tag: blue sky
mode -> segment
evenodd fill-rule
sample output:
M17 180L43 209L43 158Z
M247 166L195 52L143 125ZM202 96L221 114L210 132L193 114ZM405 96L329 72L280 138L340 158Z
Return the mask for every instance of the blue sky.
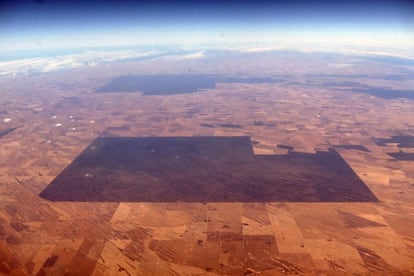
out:
M161 1L56 1L3 1L0 5L0 50L34 50L39 49L85 47L130 45L177 44L195 45L202 44L232 44L299 43L349 43L374 46L379 44L401 46L414 44L414 5L407 1L301 1L297 0L285 1L188 1L181 0Z

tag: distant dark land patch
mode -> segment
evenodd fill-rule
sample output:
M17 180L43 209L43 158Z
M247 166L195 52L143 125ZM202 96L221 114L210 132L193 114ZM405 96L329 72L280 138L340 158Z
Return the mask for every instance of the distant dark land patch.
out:
M378 98L387 99L396 99L401 98L410 99L414 99L414 90L399 90L387 88L377 87L365 87L361 88L357 88L341 89L340 91L360 93L367 94Z
M277 143L277 147L282 149L286 149L290 151L294 149L294 147L288 145L278 144Z
M267 127L273 127L277 126L277 123L271 122L256 121L255 120L253 124L254 126Z
M96 91L105 93L112 92L119 92L124 93L137 92L141 92L145 95L169 95L178 94L193 93L200 90L216 88L216 83L273 83L283 81L281 79L266 77L261 78L257 77L220 77L208 75L198 75L194 74L182 75L172 75L162 74L158 75L130 75L117 77Z
M414 99L414 90L402 90L385 87L381 87L368 85L362 83L346 80L353 77L358 77L358 75L348 75L350 76L342 75L321 75L307 75L308 80L307 78L304 83L308 86L312 86L331 89L335 91L342 92L346 92L366 94L379 98L386 99L396 99L400 98L409 99ZM389 77L382 76L377 79L397 79L399 76L387 76ZM374 78L371 76L367 75L366 78ZM408 77L400 77L404 79L406 78L411 79ZM291 83L296 85L296 82Z
M398 136L393 136L390 138L378 138L374 140L377 145L380 146L387 146L387 144L397 144L398 149L399 148L409 148L414 149L414 136L410 135L402 135ZM405 152L400 150L399 152L395 152L387 153L389 155L398 160L405 161L414 161L414 152Z
M241 125L228 123L223 123L225 124L221 124L218 126L225 128L230 128L241 129L242 127Z
M217 125L218 127L227 128L241 129L242 127L241 125L229 123L225 123ZM200 126L202 127L211 128L215 128L216 126L216 125L205 123L201 123Z
M389 143L397 143L397 146L400 148L414 148L414 136L410 135L401 135L399 136L393 136L390 138L379 138L375 139L375 143L379 146L385 146Z
M370 150L364 146L362 145L334 145L334 148L349 150L356 150L366 152L370 152Z
M414 151L413 153L409 152L410 153L399 151L401 152L393 153L389 153L387 154L398 160L403 161L414 161Z
M0 132L0 138L7 135L8 134L12 132L18 128L16 127L14 127L12 128L1 129Z
M116 202L124 201L135 202L267 202L278 201L301 202L372 202L378 200L335 150L313 154L293 152L283 155L254 155L249 137L145 137L139 138L117 137L100 137L95 140L41 192L40 196L51 201Z

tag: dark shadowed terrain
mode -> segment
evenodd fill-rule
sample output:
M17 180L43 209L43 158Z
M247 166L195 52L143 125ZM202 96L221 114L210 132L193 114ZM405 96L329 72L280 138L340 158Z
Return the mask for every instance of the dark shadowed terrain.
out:
M113 201L166 202L262 202L281 201L304 202L362 202L378 200L338 154L335 150L312 154L291 152L286 155L254 155L249 137L176 137L114 138L106 137L97 139L60 174L40 195L44 198L56 201Z

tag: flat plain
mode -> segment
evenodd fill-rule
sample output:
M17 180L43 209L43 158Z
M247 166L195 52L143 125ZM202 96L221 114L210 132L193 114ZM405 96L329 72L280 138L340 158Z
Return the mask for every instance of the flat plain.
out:
M0 79L0 274L70 275L235 275L254 274L268 275L291 274L314 275L369 274L414 274L414 104L414 65L350 56L270 52L263 53L210 56L198 59L160 59L118 63L68 71ZM198 91L191 83L191 92L142 93L138 90L96 92L123 76L186 75L214 75L217 81ZM102 141L116 141L97 154L87 154L102 145ZM323 180L323 185L312 185Z

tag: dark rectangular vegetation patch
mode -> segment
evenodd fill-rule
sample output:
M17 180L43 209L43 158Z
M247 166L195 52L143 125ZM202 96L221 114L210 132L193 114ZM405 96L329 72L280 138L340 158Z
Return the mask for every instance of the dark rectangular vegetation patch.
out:
M154 202L267 202L278 201L301 202L372 202L378 200L334 149L327 152L318 152L314 154L291 152L286 155L254 155L249 136L240 137L144 137L140 138L118 137L100 137L95 140L65 169L61 172L39 196L52 201Z
M141 92L145 95L169 95L191 93L206 89L212 89L216 88L216 83L274 83L282 81L281 79L267 77L263 78L253 77L220 77L209 75L192 74L184 75L160 74L155 75L128 75L115 78L105 85L97 90L97 92L114 93Z
M121 76L114 79L104 86L97 90L97 92L141 92L145 95L162 95L175 94L192 93L202 89L211 89L216 87L216 83L214 79L208 77L203 75L129 75L125 76Z

